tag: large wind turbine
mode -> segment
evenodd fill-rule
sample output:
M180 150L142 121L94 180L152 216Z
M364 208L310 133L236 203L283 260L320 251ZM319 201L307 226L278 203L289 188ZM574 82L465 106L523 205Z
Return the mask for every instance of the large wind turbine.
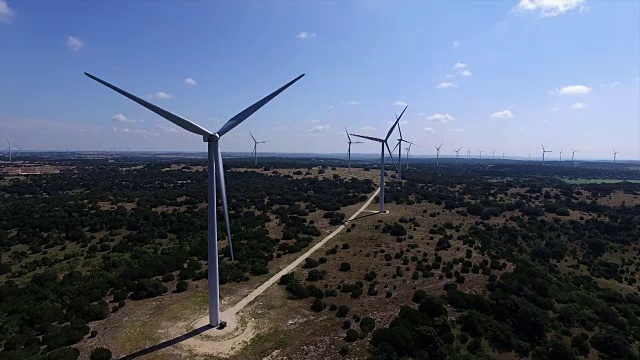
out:
M381 172L380 191L379 195L380 209L380 213L384 213L384 202L385 170L385 153L384 151L386 147L393 162L395 163L392 152L388 145L388 140L396 126L400 120L407 108L407 105L399 116L396 117L396 120L388 132L384 139L380 138L366 136L362 135L352 134L351 135L365 139L381 143L381 166L380 164Z
M620 152L618 152L614 149L613 153L614 157L613 159L614 165L616 164L616 160L617 154Z
M456 151L455 149L453 150L456 154L456 165L458 162L459 155L459 151L460 151L462 147L459 147Z
M220 320L219 295L218 252L216 185L216 173L220 184L223 209L232 262L234 259L232 245L227 203L223 163L222 157L219 148L219 142L220 138L234 128L290 86L302 78L304 73L236 115L220 128L217 133L212 133L204 128L188 120L161 108L85 72L86 76L104 85L188 131L202 136L208 147L208 159L207 163L208 177L208 264L209 326L217 327L225 324Z
M362 143L364 142L357 141L355 142L351 140L350 136L346 127L345 125L345 131L347 135L348 139L348 170L350 174L351 172L351 145L353 144L357 144Z
M543 144L542 145L541 143L543 152L542 155L542 162L544 166L545 158L545 153L549 152L550 153L554 151L550 150L546 150Z
M433 146L436 148L437 152L436 157L437 155L436 161L436 165L439 166L439 156L440 148L442 147L443 143L443 141L440 146Z
M572 154L572 159L571 157L572 161L571 159L572 163L574 160L574 156L577 151L572 149L571 148Z
M253 154L254 156L254 165L257 165L257 144L269 143L269 141L257 141L253 135L249 132L254 142Z

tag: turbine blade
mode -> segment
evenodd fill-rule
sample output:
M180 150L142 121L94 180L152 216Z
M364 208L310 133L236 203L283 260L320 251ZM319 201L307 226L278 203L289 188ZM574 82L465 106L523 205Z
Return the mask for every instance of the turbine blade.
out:
M351 139L350 137L347 129L345 125L344 129L345 127L345 131L347 135L349 143L350 141L351 143Z
M352 144L360 144L365 142L360 141L356 141L354 142L349 142Z
M221 192L222 203L225 222L227 234L227 238L229 242L229 246L230 250L231 260L234 261L234 256L232 242L231 232L229 219L228 210L224 172L223 162L220 150L217 142L215 147L216 153L216 169L219 181ZM215 204L212 206L216 206Z
M180 127L190 132L204 136L212 135L212 133L200 126L186 119L161 108L138 97L109 83L98 78L86 72L84 74L88 77L115 91L150 110Z
M251 132L249 132L251 137L252 137L253 141L256 142L255 136L254 138Z
M398 169L398 167L393 156L393 154L389 147L387 142L385 141L384 143L388 151L395 168L396 168L396 171L400 171Z
M388 132L388 133L384 140L387 141L393 132L395 128L395 127L399 122L401 118L406 110L408 106L405 106L404 110L402 112L393 125Z
M354 136L370 140L378 142L384 142L384 140L379 138L372 137L361 135L356 134L352 134L350 135Z
M232 118L217 132L220 137L222 136L237 126L258 110L282 92L303 77L306 74L302 74L288 83L278 89L257 102L247 108L236 115Z
M393 149L394 150L390 150L393 152L397 149L395 148L399 148L398 147L401 143L402 142L398 141Z
M399 123L398 124L398 128L401 141L402 140L402 136L401 127ZM397 114L396 117L397 119Z

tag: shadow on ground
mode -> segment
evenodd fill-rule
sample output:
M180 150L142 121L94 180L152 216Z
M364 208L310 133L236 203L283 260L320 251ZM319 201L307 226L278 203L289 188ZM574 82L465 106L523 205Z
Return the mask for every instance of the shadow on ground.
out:
M169 347L194 337L206 331L215 328L210 325L205 325L180 336L149 347L136 352L125 356L120 358L120 360L124 360L135 359L140 357Z

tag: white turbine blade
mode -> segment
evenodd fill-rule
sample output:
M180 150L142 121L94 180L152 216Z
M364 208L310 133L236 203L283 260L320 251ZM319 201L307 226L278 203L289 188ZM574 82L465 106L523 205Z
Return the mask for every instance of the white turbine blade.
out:
M384 140L379 138L372 137L361 135L356 134L352 134L350 135L354 136L370 140L378 142L384 142Z
M393 154L389 147L387 142L385 141L384 143L388 151L395 168L396 168L396 171L400 171L398 169L398 167L394 159Z
M220 137L222 136L237 126L258 110L282 92L303 77L306 74L302 74L278 89L257 102L247 108L236 115L227 122L217 133Z
M126 97L143 106L180 127L190 132L204 136L212 135L212 133L200 126L190 121L168 111L163 109L117 87L94 76L85 72L84 74L90 78L104 85Z
M384 140L387 141L393 132L396 126L399 122L401 118L406 110L408 106L405 106L404 110L402 112L393 125L388 132L388 133Z
M345 127L345 131L347 135L349 143L350 141L351 143L351 139L350 137L347 129L345 125L344 129Z
M252 137L253 141L256 142L255 136L254 138L251 132L249 132L251 137Z
M216 144L216 169L219 181L221 192L222 203L225 222L227 234L227 238L229 242L229 246L230 250L231 260L234 261L234 257L230 225L228 211L226 191L226 187L224 174L224 170L222 157L218 146ZM213 206L217 206L214 203Z

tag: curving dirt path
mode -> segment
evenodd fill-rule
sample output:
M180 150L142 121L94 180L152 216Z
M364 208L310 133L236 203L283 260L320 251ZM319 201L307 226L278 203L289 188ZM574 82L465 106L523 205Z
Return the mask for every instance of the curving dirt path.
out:
M306 259L330 240L346 228L347 224L367 208L379 193L379 187L363 205L339 227L287 266L275 274L240 301L221 313L221 318L228 323L224 330L211 330L185 341L181 345L195 354L204 355L204 354L223 357L228 357L240 349L252 339L258 332L257 324L250 319L242 319L246 321L238 322L238 313L270 287L277 282L282 276L291 272ZM193 319L185 323L177 325L171 329L172 335L180 335L186 329L191 330L208 324L208 314L198 319Z

